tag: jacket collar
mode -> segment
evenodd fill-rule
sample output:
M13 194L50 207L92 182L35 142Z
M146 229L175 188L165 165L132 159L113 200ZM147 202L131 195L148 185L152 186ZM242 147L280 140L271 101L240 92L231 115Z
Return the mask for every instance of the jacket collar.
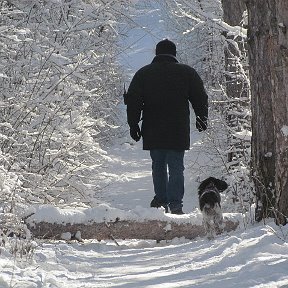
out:
M178 62L177 58L173 55L169 54L158 54L160 55L156 55L152 61L152 63L156 63L169 62L179 63Z

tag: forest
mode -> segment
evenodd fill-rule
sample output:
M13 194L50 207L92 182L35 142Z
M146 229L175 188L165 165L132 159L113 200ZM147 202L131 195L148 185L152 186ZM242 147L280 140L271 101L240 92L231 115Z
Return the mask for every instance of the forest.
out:
M24 221L42 205L59 208L84 209L103 208L105 193L114 189L113 183L125 182L125 172L119 169L113 176L107 167L113 166L112 148L121 146L123 155L136 147L129 134L122 94L136 71L124 64L132 59L132 54L141 59L141 49L137 53L137 44L147 34L156 42L168 38L177 43L177 57L179 61L194 67L203 80L209 99L209 125L201 139L201 145L197 146L198 157L187 157L187 169L194 174L193 185L205 175L213 175L224 179L230 184L222 205L224 212L245 215L245 227L269 221L275 222L275 229L285 229L288 215L288 6L287 0L143 0L2 0L0 4L0 227L0 257L32 255L35 250L31 234ZM154 31L155 27L144 27L138 20L144 17L147 22L156 10L160 19L159 24L164 30ZM0 287L66 287L57 284L34 286L14 286L0 275ZM134 167L141 167L141 158L136 158L139 162ZM102 287L94 283L85 287Z

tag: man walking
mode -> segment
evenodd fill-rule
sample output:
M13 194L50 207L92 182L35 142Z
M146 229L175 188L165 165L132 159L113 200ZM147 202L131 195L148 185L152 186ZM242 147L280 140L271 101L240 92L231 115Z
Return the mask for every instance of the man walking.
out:
M130 135L136 142L143 136L143 150L150 150L150 154L152 161L152 174L155 196L150 205L152 207L164 207L167 213L170 207L171 214L184 214L182 209L183 205L184 187L184 152L190 148L190 118L189 102L191 103L196 116L196 127L200 132L206 130L207 126L208 110L207 96L201 79L195 70L188 65L180 64L176 58L176 45L167 39L159 42L156 46L156 55L151 64L145 66L136 72L125 96L125 102L127 105L127 118L130 129ZM139 123L142 119L142 126L140 130Z

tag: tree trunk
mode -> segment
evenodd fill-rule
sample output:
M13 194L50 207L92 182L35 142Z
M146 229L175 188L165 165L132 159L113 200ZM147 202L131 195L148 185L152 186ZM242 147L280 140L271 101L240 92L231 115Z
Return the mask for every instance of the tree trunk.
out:
M271 39L269 32L271 28L271 24L268 12L272 12L269 3L271 0L267 1L251 0L247 2L249 27L248 34L248 46L250 74L250 80L252 100L252 173L255 185L257 201L256 214L256 218L258 221L267 216L272 216L271 209L275 204L274 190L275 184L274 176L275 170L275 151L272 102L271 96L272 92L271 78L270 55L267 48L267 44L271 43Z
M286 223L286 218L288 214L288 154L287 150L288 144L288 133L286 133L288 124L288 104L287 100L288 88L287 84L288 76L287 72L288 56L288 41L287 37L288 17L288 4L287 0L268 0L264 1L254 0L248 0L247 3L249 22L249 34L248 32L250 74L252 101L252 163L253 173L257 196L257 207L256 216L258 220L268 216L276 216L280 223Z
M276 139L275 144L275 186L277 201L277 221L282 224L286 224L288 213L288 0L276 0L276 16L277 22L275 23L276 27L270 32L274 32L271 36L272 48L269 52L271 53L271 61L272 83L273 91L272 98L274 113L274 127Z
M40 238L61 239L63 234L69 232L73 237L79 230L83 239L94 239L98 240L117 239L148 239L160 241L161 240L170 240L176 237L184 237L187 239L194 239L198 237L204 237L206 234L204 226L190 223L178 223L171 221L147 220L146 222L128 221L120 221L95 223L83 224L60 224L43 222L35 223L31 225L27 223L28 228L32 233L34 237ZM234 230L239 226L239 222L235 220L224 219L223 224L223 231L229 232ZM214 231L219 235L222 231Z
M242 19L243 13L246 9L245 2L244 0L222 0L223 16L223 20L227 23L232 26L239 26Z

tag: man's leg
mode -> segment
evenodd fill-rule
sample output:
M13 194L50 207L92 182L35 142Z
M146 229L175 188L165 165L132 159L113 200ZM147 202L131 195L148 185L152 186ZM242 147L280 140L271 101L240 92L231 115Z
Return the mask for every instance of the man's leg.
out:
M151 207L158 207L163 206L166 210L168 206L167 191L168 178L167 171L167 163L166 158L167 150L157 149L152 149L154 150L150 150L150 154L152 161L152 174L153 182L154 186L155 196L151 203Z
M167 159L168 168L169 172L169 177L167 190L169 206L172 213L181 214L183 205L184 187L184 155L185 151L172 150L168 150Z

